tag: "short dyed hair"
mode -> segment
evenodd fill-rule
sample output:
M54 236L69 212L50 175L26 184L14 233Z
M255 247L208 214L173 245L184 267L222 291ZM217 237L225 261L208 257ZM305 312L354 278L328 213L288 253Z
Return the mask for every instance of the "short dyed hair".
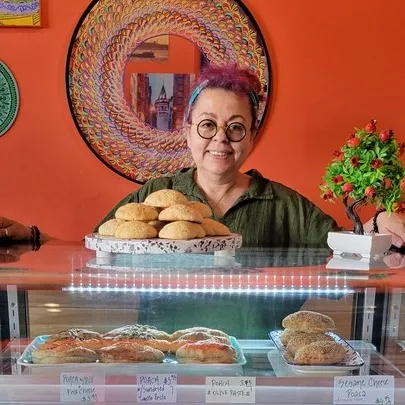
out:
M251 129L253 130L257 129L257 116L259 105L259 96L261 89L261 85L259 79L253 71L239 66L234 63L229 65L221 66L209 65L202 70L194 85L191 90L187 112L185 118L185 123L191 123L191 114L195 103L201 91L208 88L215 89L222 89L230 91L242 96L247 96L249 100L251 107L252 122Z

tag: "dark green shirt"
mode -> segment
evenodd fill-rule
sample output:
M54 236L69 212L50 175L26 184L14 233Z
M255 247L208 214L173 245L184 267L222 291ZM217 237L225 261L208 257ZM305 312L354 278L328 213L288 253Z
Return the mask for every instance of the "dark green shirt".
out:
M326 245L327 232L337 228L335 221L299 193L279 183L271 181L265 178L256 170L252 170L246 173L252 177L251 185L246 191L222 217L213 217L227 226L233 233L243 234L243 247L285 247L311 245ZM185 169L170 177L164 177L151 180L135 192L130 194L117 204L109 214L101 221L99 225L109 219L113 218L116 211L120 206L132 202L143 202L150 193L164 188L173 189L181 192L190 200L195 200L208 204L204 194L194 180L193 176L195 169Z

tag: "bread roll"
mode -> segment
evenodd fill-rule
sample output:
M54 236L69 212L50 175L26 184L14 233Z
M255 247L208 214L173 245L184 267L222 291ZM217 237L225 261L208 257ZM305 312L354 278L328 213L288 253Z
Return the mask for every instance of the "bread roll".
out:
M196 210L200 212L203 218L207 218L211 217L213 213L212 212L211 208L207 205L201 202L197 201L189 201L188 204L191 207Z
M104 347L97 351L97 352L102 363L126 363L149 362L162 362L164 358L164 353L161 351L148 346L143 345L128 341L116 343L110 346Z
M304 346L297 351L294 357L294 361L299 364L307 365L320 364L332 364L341 363L344 359L346 355L346 350L341 344L334 342L321 341L317 341L305 346Z
M314 342L321 341L335 341L332 337L323 333L305 333L303 332L298 335L293 336L290 338L286 347L289 352L294 356L298 350L302 347Z
M126 222L118 226L114 236L120 239L146 239L155 238L158 232L155 228L147 223L138 221L126 221Z
M167 208L175 204L188 204L188 199L180 192L175 190L169 189L163 189L152 193L147 196L144 202L144 204L155 207Z
M210 232L209 236L225 236L229 236L231 233L228 227L221 223L210 218L204 218L201 225L202 225L208 236L208 231ZM215 233L212 235L211 232Z
M333 320L328 316L317 312L309 311L299 311L285 317L282 322L282 326L287 329L311 333L322 333L331 330L335 330L335 324Z
M140 203L129 203L118 208L115 214L116 219L121 219L129 221L149 221L156 220L158 216L158 212L154 208L144 204Z
M188 205L184 204L176 204L167 208L160 212L158 217L160 221L187 221L191 222L202 223L203 218L200 212Z
M90 349L85 348L80 346L78 342L74 342L73 344L62 344L57 346L53 348L36 350L32 352L32 362L36 364L51 364L74 363L92 363L97 362L99 358L96 352Z
M53 334L48 337L47 342L58 340L69 339L76 340L97 339L101 339L102 335L98 332L85 329L81 328L70 328L55 334Z
M217 336L224 337L228 339L229 339L229 336L224 332L220 330L208 328L206 327L192 327L188 328L176 331L171 335L171 340L175 340L180 338L185 335L192 333L200 333L200 332L208 334L212 336Z
M229 345L209 340L203 341L186 344L178 349L176 353L176 357L179 363L216 363L231 364L237 362L236 353L233 347Z
M212 341L227 344L229 345L231 343L227 337L219 336L214 336L208 333L204 332L191 332L181 336L180 338L171 342L170 349L171 352L175 352L181 347L188 343L211 340Z
M199 224L191 222L183 221L177 221L166 224L159 232L159 237L164 239L183 240L188 240L197 238L201 238L205 236L205 232Z
M127 222L123 219L118 219L114 218L114 219L109 220L104 223L99 227L98 232L100 235L107 236L114 236L117 228L121 224Z

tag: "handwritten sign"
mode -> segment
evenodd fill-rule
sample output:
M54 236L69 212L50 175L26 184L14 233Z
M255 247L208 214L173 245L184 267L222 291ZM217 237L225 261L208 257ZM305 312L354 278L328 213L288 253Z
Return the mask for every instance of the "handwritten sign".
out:
M177 374L146 374L144 375L137 375L137 402L162 402L177 403Z
M104 402L105 384L105 375L100 374L94 375L91 373L80 373L77 372L73 373L60 373L60 402L91 402Z
M255 403L255 399L256 377L206 377L206 403Z
M334 383L333 404L394 404L394 376L346 376L344 377L334 377Z

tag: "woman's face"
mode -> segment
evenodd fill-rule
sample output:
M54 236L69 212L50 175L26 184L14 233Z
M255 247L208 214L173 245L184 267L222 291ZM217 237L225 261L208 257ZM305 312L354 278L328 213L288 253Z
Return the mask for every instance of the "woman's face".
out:
M241 96L229 91L222 89L212 89L208 88L203 90L198 97L194 105L191 115L192 124L187 126L187 142L198 170L218 175L224 175L236 173L240 168L248 156L253 146L253 135L251 129L252 121L251 108L248 96ZM197 130L197 126L201 121L207 119L214 121L220 128L214 137L210 139L205 139L199 136ZM233 142L229 141L224 130L230 123L241 123L246 129L246 136L239 142Z

